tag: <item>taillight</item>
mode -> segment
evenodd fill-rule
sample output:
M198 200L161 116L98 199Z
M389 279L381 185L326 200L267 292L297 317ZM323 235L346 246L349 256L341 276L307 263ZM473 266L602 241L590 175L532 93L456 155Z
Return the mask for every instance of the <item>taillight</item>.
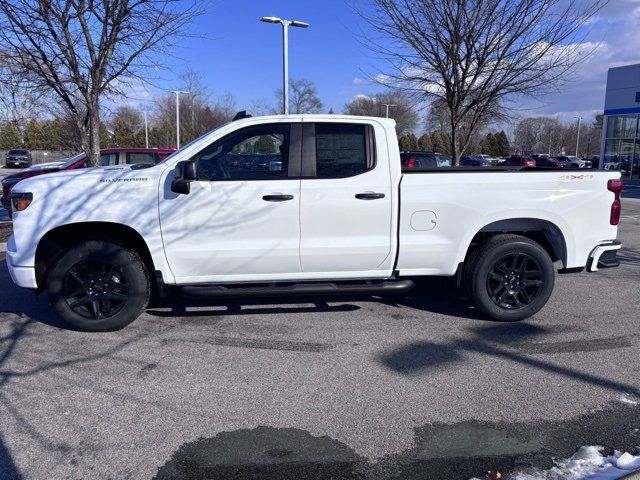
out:
M614 201L611 206L610 215L610 225L618 225L621 213L621 202L620 195L623 188L623 183L621 179L610 179L607 184L607 189L615 194Z
M524 165L526 167L536 167L536 162L532 160L525 160Z
M15 193L15 192L11 194L11 201L13 210L18 211L22 211L26 209L31 203L33 199L32 193Z
M412 168L416 166L416 157L409 157L409 160L406 160L404 163L404 167L407 168Z

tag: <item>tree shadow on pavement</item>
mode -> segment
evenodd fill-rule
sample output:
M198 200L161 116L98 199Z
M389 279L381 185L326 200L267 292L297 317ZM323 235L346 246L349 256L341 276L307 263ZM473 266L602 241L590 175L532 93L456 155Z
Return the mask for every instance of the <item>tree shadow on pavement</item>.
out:
M1 427L10 420L36 444L43 445L46 450L68 453L70 446L44 434L36 424L15 405L20 403L12 398L14 384L19 387L20 380L42 374L54 375L58 372L65 372L65 368L98 361L104 358L117 358L120 352L132 344L142 340L149 334L144 332L125 335L116 335L105 341L101 348L84 351L70 350L61 357L57 356L55 347L48 349L55 341L55 329L36 329L38 323L61 329L69 329L55 314L44 298L36 300L33 294L17 287L10 280L3 254L0 252L0 284L3 290L0 300L0 318L2 318L2 327L0 335L0 414L3 420ZM0 431L0 479L21 479L22 476L5 442L12 431ZM24 344L27 339L32 340L27 349ZM74 381L72 373L68 381Z
M549 343L531 341L556 332L556 330L525 323L476 326L468 328L473 335L454 339L446 343L437 343L426 341L411 342L379 355L378 359L383 366L395 372L405 375L420 375L432 370L464 361L467 355L477 353L535 368L553 375L559 375L619 393L640 397L637 385L628 384L553 363L530 356L531 354L548 353L570 353L623 348L633 346L636 336L623 336L600 339L577 340Z
M0 477L4 480L19 480L23 478L13 460L10 453L4 445L2 435L0 435Z

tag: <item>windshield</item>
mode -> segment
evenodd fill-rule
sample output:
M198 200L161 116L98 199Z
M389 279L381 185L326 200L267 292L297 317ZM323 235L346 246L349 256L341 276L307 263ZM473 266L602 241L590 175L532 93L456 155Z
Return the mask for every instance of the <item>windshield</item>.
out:
M61 166L61 168L65 168L70 166L72 164L85 157L85 153L80 153L66 160L64 160L64 162Z
M7 153L12 154L25 154L28 152L25 150L11 150Z
M219 126L214 129L207 132L186 144L179 149L175 151L170 155L163 159L162 161L158 162L158 164L163 164L177 154L181 152L195 143L199 141L203 138L212 133L229 124L231 122L227 122Z

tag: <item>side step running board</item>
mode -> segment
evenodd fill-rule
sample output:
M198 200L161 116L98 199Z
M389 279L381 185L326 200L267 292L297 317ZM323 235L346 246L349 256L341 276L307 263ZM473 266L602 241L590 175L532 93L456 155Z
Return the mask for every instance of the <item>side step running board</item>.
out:
M338 282L285 284L274 284L255 286L237 285L192 285L182 287L182 294L187 297L199 299L243 297L248 296L290 296L316 294L386 294L406 292L414 287L414 282L410 280L404 280L396 281L391 280L387 281L374 281L358 283L350 282L342 283Z

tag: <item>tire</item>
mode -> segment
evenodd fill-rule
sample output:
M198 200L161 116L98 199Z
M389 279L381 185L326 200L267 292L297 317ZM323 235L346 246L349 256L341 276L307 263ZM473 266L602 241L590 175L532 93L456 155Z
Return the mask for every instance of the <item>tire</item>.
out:
M555 272L552 260L542 246L529 238L517 235L499 235L490 238L478 247L470 256L465 274L465 282L469 295L480 311L492 319L500 321L518 321L531 317L546 304L552 293L555 281Z
M150 282L144 264L136 252L121 245L105 241L90 240L74 245L62 254L50 269L47 277L46 288L49 299L54 309L63 320L76 329L84 331L98 332L118 330L135 320L146 309L150 295Z

